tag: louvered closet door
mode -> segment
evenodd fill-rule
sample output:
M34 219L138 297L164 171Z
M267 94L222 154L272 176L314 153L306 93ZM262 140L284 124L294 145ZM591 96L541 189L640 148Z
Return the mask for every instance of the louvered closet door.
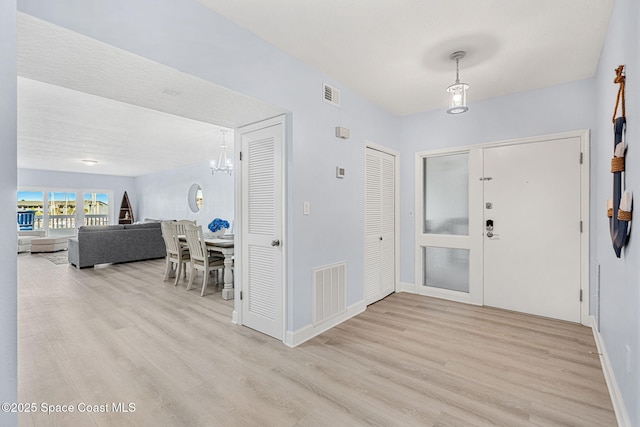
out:
M243 217L242 246L242 270L243 276L242 321L244 325L278 339L283 339L284 323L283 298L284 290L283 257L284 246L283 237L283 179L282 160L283 132L284 124L279 117L274 125L272 120L256 125L240 130L242 145L242 213Z
M387 153L370 148L366 149L365 194L365 303L370 304L379 300L393 292L395 287L395 249L395 157Z

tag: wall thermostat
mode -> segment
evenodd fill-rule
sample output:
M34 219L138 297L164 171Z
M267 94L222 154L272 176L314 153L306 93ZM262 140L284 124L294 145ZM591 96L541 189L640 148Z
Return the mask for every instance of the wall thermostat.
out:
M336 135L336 137L344 139L348 139L350 136L350 130L347 128L337 126L335 129Z

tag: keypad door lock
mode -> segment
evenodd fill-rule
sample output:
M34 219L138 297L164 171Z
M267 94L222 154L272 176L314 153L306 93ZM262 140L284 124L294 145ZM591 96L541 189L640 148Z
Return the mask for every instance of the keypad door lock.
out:
M490 238L494 236L493 232L494 224L493 220L487 220L486 223L486 236Z

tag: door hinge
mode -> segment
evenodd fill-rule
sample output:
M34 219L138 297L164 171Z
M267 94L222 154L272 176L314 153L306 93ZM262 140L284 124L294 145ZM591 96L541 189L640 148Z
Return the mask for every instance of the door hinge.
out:
M239 160L242 161L243 159L242 153L240 150L239 155Z
M580 233L583 233L583 221L580 221Z
M583 152L580 152L579 163L582 164L583 164Z
M582 302L583 300L583 291L584 290L580 289L579 296L579 301Z
M243 300L243 291L240 291L240 300Z

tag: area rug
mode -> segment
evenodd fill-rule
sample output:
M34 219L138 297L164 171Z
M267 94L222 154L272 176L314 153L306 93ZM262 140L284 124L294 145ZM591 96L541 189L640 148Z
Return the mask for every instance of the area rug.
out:
M54 252L50 253L40 253L40 257L41 256L47 259L53 263L57 265L66 264L68 264L68 252L63 250L63 251Z

